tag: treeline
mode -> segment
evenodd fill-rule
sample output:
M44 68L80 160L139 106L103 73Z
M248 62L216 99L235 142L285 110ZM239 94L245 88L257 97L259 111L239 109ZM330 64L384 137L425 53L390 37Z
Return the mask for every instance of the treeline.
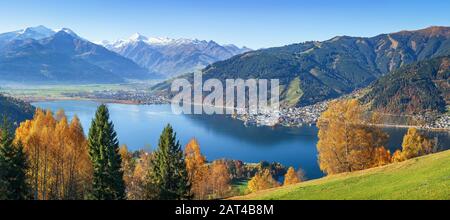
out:
M200 145L196 139L192 139L183 150L172 127L168 124L161 133L157 148L152 152L139 151L131 152L124 146L120 147L115 129L106 106L102 104L97 110L86 138L79 120L76 116L70 121L62 110L55 113L38 109L32 119L21 123L15 131L5 116L0 129L0 199L71 200L89 199L96 200L116 200L131 199L136 200L159 199L167 200L186 199L217 199L270 188L298 183L305 180L305 175L301 169L296 170L292 167L286 168L278 163L245 164L241 161L225 159L210 161L201 153ZM377 124L377 115L367 115L357 100L344 100L331 103L328 109L321 116L318 123L319 132L318 151L320 169L328 175L346 172L352 172L402 161L436 151L436 144L416 129L411 127L404 137L401 150L397 150L393 154L385 148L389 137ZM235 190L233 183L240 180L245 181L249 180L245 192Z
M49 111L37 110L32 120L28 120L20 124L14 134L10 125L5 118L1 131L0 168L0 199L73 200L85 199L102 200L143 199L182 199L203 198L212 194L216 197L220 196L230 188L230 177L227 166L220 162L214 163L203 171L202 162L194 152L195 147L192 141L184 153L170 124L163 130L159 140L158 147L154 152L139 154L139 160L135 160L125 148L120 149L113 123L109 120L109 113L106 105L100 105L94 117L86 139L79 120L76 116L69 122L64 112L59 110L55 115ZM200 185L204 177L208 178L208 186L205 190ZM209 172L203 177L199 177L201 172Z
M292 167L288 170L279 163L262 162L257 164L245 164L241 161L221 159L209 162L201 152L200 145L196 139L192 139L183 150L172 127L168 124L162 132L156 150L152 152L138 151L131 153L124 144L121 148L106 105L100 105L97 110L86 138L80 120L75 116L70 122L62 110L55 113L37 109L33 119L22 122L15 132L6 118L1 128L0 163L1 199L70 200L90 199L95 200L113 200L132 199L136 200L159 199L169 200L178 199L214 199L227 197L239 194L232 186L234 181L251 179L248 192L280 185L275 179L282 179L287 172L286 184L300 181Z
M184 162L186 167L188 179L187 183L190 187L190 199L216 199L239 195L243 193L251 192L280 185L276 180L283 179L286 173L295 177L287 178L288 184L300 181L299 174L294 171L292 167L288 169L279 163L275 162L271 163L263 161L256 164L246 164L241 161L237 160L220 159L212 161L208 161L206 157L201 153L200 143L194 138L189 141L184 150ZM146 175L153 173L155 164L151 163L157 155L156 151L151 153L144 151L140 151L130 152L124 144L119 151L122 157L122 165L124 172L124 178L128 199L138 200L155 199L155 194L147 188L154 186L150 177ZM251 179L248 189L241 191L232 185L237 182L246 182ZM304 179L303 171L300 177ZM261 176L263 172L267 176ZM174 180L171 182L176 182L180 180ZM271 181L272 184L266 184ZM180 181L185 184L185 181Z

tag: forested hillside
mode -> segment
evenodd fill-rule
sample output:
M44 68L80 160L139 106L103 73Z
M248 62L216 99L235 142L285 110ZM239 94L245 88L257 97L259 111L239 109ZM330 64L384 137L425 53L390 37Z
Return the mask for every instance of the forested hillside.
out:
M382 77L378 80L369 88L370 90L362 99L365 103L369 103L372 109L384 112L397 114L400 113L414 114L434 111L442 113L446 111L446 107L450 102L450 88L449 84L450 74L450 56L445 56L419 62L405 66L389 74Z
M450 27L431 27L430 28L414 31L405 31L389 34L382 34L371 38L340 36L321 42L308 42L273 48L252 51L231 58L227 60L214 63L203 70L204 80L211 78L217 78L223 80L229 78L252 78L279 79L282 85L281 98L286 105L304 106L352 92L353 90L367 86L381 76L402 66L413 62L450 54ZM167 91L170 83L166 82L153 87L157 90Z
M17 123L27 119L29 119L33 117L34 109L34 107L29 104L19 100L13 98L2 96L4 95L0 94L0 116L7 115L10 120L15 122Z

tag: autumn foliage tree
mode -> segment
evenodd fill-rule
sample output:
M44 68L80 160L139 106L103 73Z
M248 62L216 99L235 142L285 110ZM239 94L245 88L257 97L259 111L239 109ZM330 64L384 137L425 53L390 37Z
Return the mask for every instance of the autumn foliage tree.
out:
M280 185L273 177L269 169L265 169L255 174L257 175L255 175L248 183L248 189L250 192L254 192L279 186Z
M149 184L152 184L147 177L149 172L151 172L151 166L152 154L142 151L140 151L138 160L135 163L133 174L129 182L126 182L127 190L127 198L131 200L140 200L157 198L157 191L148 191Z
M228 168L225 162L221 160L217 160L212 163L209 168L209 174L207 178L207 185L209 189L210 198L221 198L225 196L231 189L231 180Z
M396 150L392 156L391 158L391 162L401 162L406 160L406 159L402 151L400 150Z
M134 157L133 156L132 152L129 151L127 146L126 145L122 145L119 150L119 153L121 157L121 166L123 174L123 178L125 185L125 189L127 197L128 198L130 194L134 179L134 172L136 165L136 161Z
M391 163L392 157L390 151L383 147L377 147L375 150L373 165L374 166L383 166L388 164Z
M232 179L227 161L223 160L216 160L209 164L206 163L206 158L201 154L199 142L194 138L189 141L185 148L185 160L189 178L191 185L191 190L195 199L209 199L222 198L229 194L231 187L231 179Z
M402 146L402 151L404 155L405 158L408 159L412 158L429 154L433 152L434 150L434 145L433 141L428 138L424 135L419 132L416 128L409 128L406 134L403 139Z
M385 157L388 153L383 149L387 142L388 135L379 128L372 125L374 122L370 116L364 114L363 108L358 101L354 100L349 100L335 101L329 104L328 109L322 114L317 123L319 130L318 136L319 140L317 146L319 154L319 162L321 170L328 174L334 174L344 172L350 172L370 168L383 163L384 159L379 157Z
M416 128L409 128L407 132L403 138L402 146L402 150L397 150L392 158L392 162L400 162L412 158L432 153L435 151L434 148L435 143L424 135L419 132Z
M35 114L33 119L21 123L15 134L15 143L22 143L25 151L29 159L29 166L28 173L34 199L62 199L66 200L75 199L84 199L90 189L90 180L92 176L92 170L87 149L87 142L81 125L79 119L75 116L69 124L68 120L63 111L59 111L56 118L51 112L38 109Z
M191 185L191 191L195 199L205 199L208 193L207 189L208 167L206 164L206 158L201 154L199 142L194 138L189 141L185 148L184 154L186 166L187 171L189 180Z
M288 185L295 184L301 182L301 180L298 175L298 174L293 167L289 167L286 174L285 173L284 181L283 185Z
M123 177L125 185L126 197L129 200L144 200L148 198L154 198L154 196L147 195L145 190L146 184L146 174L150 171L150 166L151 154L143 150L137 151L129 151L127 145L121 145L119 152L122 159L122 163Z

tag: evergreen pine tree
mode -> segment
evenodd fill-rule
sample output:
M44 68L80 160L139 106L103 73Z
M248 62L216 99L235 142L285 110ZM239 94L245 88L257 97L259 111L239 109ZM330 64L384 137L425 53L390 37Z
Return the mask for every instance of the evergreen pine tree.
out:
M154 156L151 162L151 169L149 175L151 185L149 188L156 191L156 195L157 199L170 200L190 199L193 197L190 193L190 184L188 179L188 175L181 146L176 139L176 135L170 125L167 125L164 129L159 140L158 149L154 152Z
M10 130L11 128L5 116L2 127L1 125L0 131L1 129L0 144L0 199L5 200L24 200L30 198L30 188L27 182L26 175L27 163L27 159L26 155L23 150L23 146L20 143L16 145L13 144L13 135Z
M88 139L89 153L93 167L93 176L92 191L91 195L92 199L103 200L118 200L125 199L125 186L123 178L123 172L121 168L121 157L119 153L119 145L113 123L109 119L109 112L106 105L100 105L97 110L95 118L92 122L89 132Z

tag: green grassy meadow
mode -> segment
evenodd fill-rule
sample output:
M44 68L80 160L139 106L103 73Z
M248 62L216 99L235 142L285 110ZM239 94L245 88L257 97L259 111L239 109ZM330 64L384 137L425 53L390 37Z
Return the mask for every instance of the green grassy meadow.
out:
M0 86L0 93L7 94L16 98L27 100L36 100L59 99L64 99L68 98L70 94L85 93L89 93L101 91L123 91L144 90L148 90L149 87L159 81L149 81L147 82L126 83L122 84L100 84L66 85L4 85Z
M359 200L428 200L432 199L443 200L450 200L450 150L417 158L403 162L356 172L334 175L293 185L266 190L244 196L231 198L231 199L258 200L346 200L354 199Z

